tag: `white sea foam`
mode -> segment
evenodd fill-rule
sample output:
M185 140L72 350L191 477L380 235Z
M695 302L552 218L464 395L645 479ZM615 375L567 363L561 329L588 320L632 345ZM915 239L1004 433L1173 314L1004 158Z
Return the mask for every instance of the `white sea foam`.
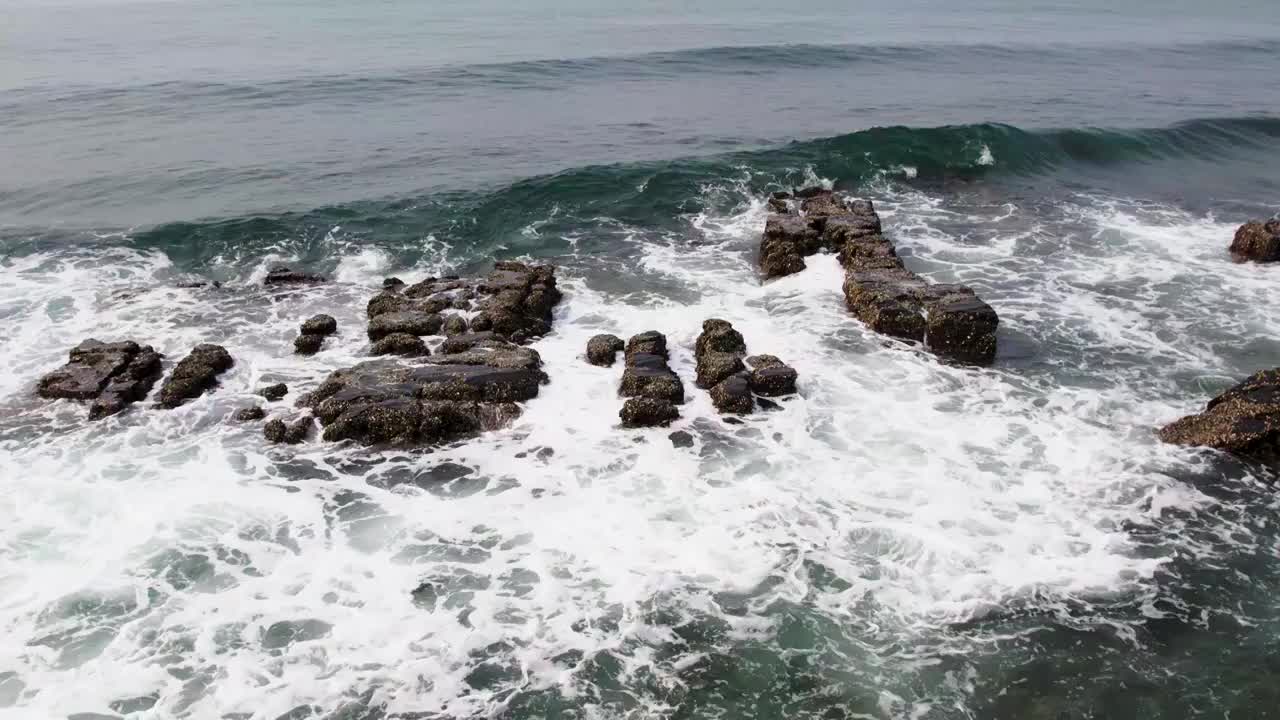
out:
M1157 445L1149 428L1189 408L1157 380L1131 383L1125 367L1097 366L1093 383L1008 361L986 370L944 366L925 354L870 333L844 311L836 259L818 255L801 274L762 285L750 261L766 209L758 197L731 213L690 217L693 238L640 244L636 272L686 290L693 303L610 295L607 279L567 265L555 332L537 343L552 381L512 428L433 453L338 451L317 442L294 449L264 447L258 428L225 422L260 384L285 379L296 395L364 355L363 304L393 261L379 250L350 248L329 286L274 294L236 282L221 290L165 288L171 264L159 254L125 251L26 257L3 266L0 393L8 419L0 437L0 472L8 481L0 507L1 671L14 671L24 688L0 717L29 718L106 711L111 700L157 693L153 717L272 719L306 703L332 710L369 689L392 711L435 711L451 717L494 714L511 700L511 688L583 690L581 658L609 651L629 678L648 676L671 689L713 649L678 639L669 616L725 622L730 643L767 639L776 629L773 604L804 606L832 620L852 642L880 648L907 638L944 638L943 628L1024 603L1078 602L1143 592L1167 557L1136 552L1126 527L1214 503L1161 471L1203 463L1203 455ZM1267 277L1219 258L1223 225L1174 213L1161 216L1084 200L1064 211L1097 234L1046 253L1040 228L1007 229L1017 211L992 213L990 226L919 192L876 198L908 262L938 279L973 282L999 310L1007 332L1037 338L1042 362L1052 367L1056 344L1091 343L1103 354L1144 352L1173 371L1225 376L1240 370L1176 332L1209 320L1241 333L1280 331L1264 309ZM224 341L238 360L219 391L172 412L143 407L89 426L79 405L31 401L32 382L84 336L149 340L175 360L200 340ZM737 426L724 424L693 380L693 340L708 316L731 320L754 351L779 355L800 372L800 395ZM581 357L587 338L602 331L626 335L649 329L665 331L690 398L670 430L624 431L617 427L619 368L593 368ZM290 355L296 324L317 311L337 316L342 333L312 359ZM930 707L905 678L878 681L883 717L922 717ZM1171 303L1165 287L1190 273L1209 299L1248 309L1225 317L1209 303ZM472 472L447 484L425 482L425 472L449 462ZM507 681L481 682L473 673L485 661L512 673ZM638 718L663 716L663 700L639 696ZM677 428L695 434L695 448L677 450L665 436ZM415 606L409 592L425 580L440 597ZM959 218L981 229L964 238L939 228ZM729 611L723 596L745 597L748 612ZM432 273L448 261L443 253L415 270Z

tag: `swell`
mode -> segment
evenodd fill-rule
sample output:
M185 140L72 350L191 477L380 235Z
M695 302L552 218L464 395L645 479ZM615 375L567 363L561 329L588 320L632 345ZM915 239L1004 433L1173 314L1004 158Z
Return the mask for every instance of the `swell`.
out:
M17 113L66 112L75 110L128 113L144 102L148 114L188 111L193 103L217 102L221 104L261 107L315 103L419 94L442 97L488 89L503 91L556 89L586 82L627 82L704 75L774 74L791 70L836 70L862 66L882 66L924 70L944 65L981 67L995 74L1000 68L1036 65L1186 62L1190 56L1199 62L1246 63L1273 59L1271 44L1260 41L1213 41L1201 43L1131 45L919 43L915 44L787 44L707 47L637 54L409 68L376 74L307 75L259 82L200 81L170 81L118 86L37 86L16 88L0 94L0 109L18 123Z
M1145 170L1162 175L1170 173L1169 161L1208 160L1220 165L1273 153L1280 148L1280 116L1249 116L1196 120L1161 128L1128 130L1085 128L1031 131L996 123L921 128L878 127L833 137L753 151L672 160L579 167L482 191L455 191L390 200L359 201L298 212L166 224L130 233L133 246L163 250L182 268L202 272L211 260L278 252L322 265L332 254L335 235L355 245L372 244L410 263L420 256L425 239L447 240L461 255L499 252L551 256L568 248L562 238L616 226L641 227L654 232L678 232L690 216L703 211L723 211L749 196L805 184L818 175L848 189L886 181L927 184L956 179L976 181L1015 177L1070 176L1073 170L1100 171L1133 179ZM9 255L69 243L117 243L122 236L62 230L55 235L38 230L23 231L1 230ZM708 187L730 188L730 192L707 192Z

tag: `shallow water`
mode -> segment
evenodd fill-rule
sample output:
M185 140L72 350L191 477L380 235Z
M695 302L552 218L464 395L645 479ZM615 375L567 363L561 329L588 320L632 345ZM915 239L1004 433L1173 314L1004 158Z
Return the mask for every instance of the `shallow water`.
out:
M681 11L654 2L615 12L562 3L556 16L487 3L464 11L431 4L209 3L15 5L22 30L6 53L0 125L17 162L0 174L0 478L0 718L283 718L1271 718L1278 706L1280 553L1273 471L1157 442L1152 431L1280 356L1274 268L1232 263L1224 250L1238 223L1276 211L1280 117L1261 89L1278 68L1266 42L1278 26L1270 4L1172 5L1142 50L1125 32L1151 20L1154 4L1075 8L974 3L842 14L832 7ZM480 271L496 257L555 261L565 293L552 334L535 343L552 381L511 428L433 451L375 451L323 444L269 447L256 427L227 422L267 382L289 383L287 403L366 354L363 304L385 277ZM845 312L835 258L812 257L805 273L762 284L754 266L767 191L820 181L874 200L908 267L937 281L969 283L1001 314L1000 353L991 369L956 367L870 332ZM90 426L81 406L35 399L34 381L84 337L149 341L174 361L199 342L223 342L238 360L218 391L171 412L141 405ZM692 343L707 317L732 320L754 352L776 353L800 372L800 395L732 426L693 385ZM592 334L665 331L691 398L673 429L629 432L617 427L619 370L588 366L581 352ZM297 323L318 311L336 316L341 333L311 359L291 355ZM332 275L327 286L268 293L260 280L276 261ZM678 450L665 436L688 429L696 445ZM222 288L176 288L191 279L219 279Z

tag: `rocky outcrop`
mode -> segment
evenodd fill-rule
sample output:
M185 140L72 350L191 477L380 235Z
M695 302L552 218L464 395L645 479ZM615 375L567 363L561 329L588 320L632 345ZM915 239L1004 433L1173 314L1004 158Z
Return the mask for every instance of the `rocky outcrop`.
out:
M874 330L893 337L920 342L937 355L957 361L981 364L994 360L998 319L995 311L966 286L932 284L905 268L892 243L882 235L882 224L873 204L867 200L849 200L830 190L811 188L797 191L794 196L774 193L769 206L777 211L768 218L761 245L760 258L762 272L767 279L791 274L805 269L805 257L824 250L836 254L847 273L843 288L849 310Z
M744 337L727 321L720 319L708 319L703 324L703 330L695 344L695 353L698 386L708 390L714 405L721 414L745 414L753 411L756 404L755 395L779 396L796 392L797 372L773 355L763 355L744 359L747 349Z
M1240 227L1235 234L1229 250L1235 258L1245 261L1268 262L1280 262L1280 218L1275 218L1264 222L1256 221L1248 222Z
M586 354L587 362L593 365L604 367L612 366L615 362L617 353L624 351L625 345L622 339L612 334L601 334L591 337L586 347Z
M502 427L520 414L518 403L537 396L541 385L547 381L537 352L505 342L456 353L435 355L412 365L393 360L374 360L332 373L306 400L324 427L324 440L352 440L366 445L379 444L422 445L438 443Z
M210 344L200 344L191 353L177 364L162 385L159 395L159 406L166 408L175 408L197 397L218 384L217 377L233 366L234 361L226 349L218 345Z
M37 394L45 398L90 401L89 419L98 419L118 413L131 404L145 398L160 376L162 356L150 346L144 346L132 341L105 343L89 338L71 350L66 364L41 378L37 387Z
M619 389L620 395L629 398L620 413L620 418L624 427L649 427L668 424L680 416L676 406L684 402L684 388L681 379L668 365L669 354L666 337L657 331L648 331L634 336L625 344L624 359L625 365Z
M1258 372L1210 401L1204 412L1183 418L1162 428L1159 432L1160 440L1173 444L1210 447L1251 459L1272 463L1280 463L1280 368Z
M296 354L307 355L312 355L320 350L326 337L337 332L337 324L336 319L329 315L323 314L318 314L303 322L300 328L300 333L294 342Z
M328 281L324 275L312 274L293 270L285 266L276 266L269 269L263 283L266 287L323 283Z
M522 343L545 334L551 327L553 309L562 297L556 282L554 267L513 262L498 262L487 276L468 279L452 276L427 279L411 285L384 282L384 289L369 301L366 308L369 319L368 336L373 343L393 334L404 334L418 337L442 335L452 337L491 332L495 338Z

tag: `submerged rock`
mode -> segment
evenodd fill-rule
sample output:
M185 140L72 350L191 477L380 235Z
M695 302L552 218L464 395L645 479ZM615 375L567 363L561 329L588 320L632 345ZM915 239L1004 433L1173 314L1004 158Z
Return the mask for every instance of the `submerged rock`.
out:
M285 266L276 266L269 269L267 274L263 281L264 285L269 287L274 286L304 284L311 284L327 282L327 278L322 275L312 274L293 270Z
M1166 426L1159 431L1159 437L1165 442L1182 445L1210 447L1255 460L1273 463L1280 462L1280 368L1258 372L1211 400L1202 413L1185 417Z
M233 416L236 421L241 423L255 421L265 418L266 414L265 410L260 406L252 406L247 408L243 408L237 411Z
M150 346L144 346L132 341L105 343L89 338L69 351L66 364L41 378L37 387L37 394L41 397L52 399L90 400L89 419L94 420L118 413L131 404L146 397L160 376L162 356Z
M675 405L666 399L646 397L635 397L627 400L624 404L619 414L623 427L630 428L665 426L679 418L679 412Z
M1242 225L1236 232L1229 250L1237 259L1260 262L1273 262L1280 261L1280 217L1263 222L1253 221Z
M224 347L212 344L200 344L178 363L162 385L159 396L159 406L166 408L175 408L197 397L218 384L217 377L234 365L234 360Z
M589 364L604 367L612 366L615 362L617 353L624 351L626 343L620 338L611 334L598 334L589 339L586 348L586 357Z
M674 448L686 448L693 447L695 443L695 439L693 435L686 431L676 431L669 434L668 437Z
M288 393L288 386L284 383L278 383L258 389L257 394L269 401L277 401L285 397Z

